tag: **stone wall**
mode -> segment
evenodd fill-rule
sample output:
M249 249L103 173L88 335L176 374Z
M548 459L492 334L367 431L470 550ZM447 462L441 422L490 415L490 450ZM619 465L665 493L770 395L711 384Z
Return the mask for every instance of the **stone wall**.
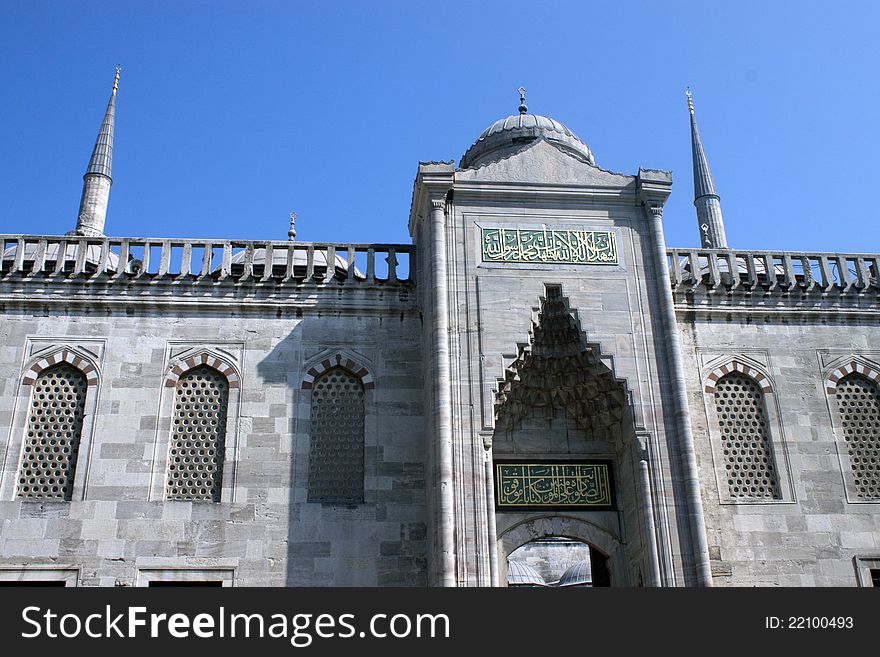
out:
M880 502L857 500L846 484L848 465L833 394L826 392L826 381L834 369L853 361L880 362L880 352L876 348L880 333L876 320L867 310L862 318L846 318L837 313L793 309L805 300L775 295L773 311L752 309L748 312L687 312L688 304L680 303L680 321L692 423L697 450L712 569L716 585L751 586L857 586L861 559L877 559L880 554ZM717 418L713 416L714 395L704 389L712 373L735 360L764 378L764 396L781 490L778 500L734 500L725 491L726 480Z
M327 306L311 312L291 307L275 311L247 313L246 303L233 310L129 307L127 311L109 311L98 304L87 311L65 307L64 302L28 310L26 301L5 310L0 335L0 435L3 470L0 505L0 568L8 575L26 567L79 569L79 585L134 585L177 568L181 577L221 577L240 585L423 585L427 584L424 419L422 400L421 324L409 309L338 313ZM89 408L77 472L81 479L70 502L15 499L15 482L29 399L22 379L31 362L62 345L94 362L99 374L93 408ZM220 503L163 501L164 471L173 389L164 385L175 362L201 352L223 360L240 376L240 388L231 390L223 498ZM373 385L365 389L365 503L346 507L307 502L311 391L302 387L309 371L326 361L367 369Z

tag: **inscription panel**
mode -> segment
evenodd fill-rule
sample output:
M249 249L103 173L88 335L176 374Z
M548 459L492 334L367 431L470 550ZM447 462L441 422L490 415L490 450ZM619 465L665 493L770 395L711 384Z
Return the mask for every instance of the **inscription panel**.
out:
M610 265L619 265L615 232L609 231L537 229L502 228L485 228L481 229L481 249L483 262L511 263Z
M607 462L563 462L549 463L495 462L495 485L496 507L499 511L514 511L548 509L588 510L605 510L613 508L613 493L611 481L611 464Z

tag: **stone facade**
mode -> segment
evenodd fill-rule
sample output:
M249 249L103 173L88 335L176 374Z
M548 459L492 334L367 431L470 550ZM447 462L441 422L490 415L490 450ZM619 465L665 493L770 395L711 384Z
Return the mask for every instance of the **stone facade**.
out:
M878 265L876 257L665 249L661 209L672 188L671 174L646 168L627 176L598 168L591 151L560 123L525 112L519 115L497 122L468 150L466 165L422 163L415 181L409 224L413 245L126 239L98 235L2 236L0 359L0 539L0 580L51 579L79 585L124 586L183 580L247 586L497 586L506 583L508 556L537 539L589 555L598 581L620 586L869 585L880 564L880 499L873 498L877 438L853 428L877 412L872 385L880 379ZM60 364L78 369L87 382L69 500L21 494L26 440L42 440L51 429L33 429L32 412L39 376ZM536 504L502 505L497 465L610 473L578 484L579 498L558 478ZM168 486L170 467L184 457L187 477L215 467L218 485L196 500ZM197 408L175 392L199 368L210 368L221 391ZM761 462L767 484L760 495L732 489L758 470L731 475L741 462ZM753 411L739 413L735 395L746 389ZM839 401L843 389L861 397L843 410ZM868 381L855 393L849 376ZM225 422L200 435L199 424ZM331 385L348 386L338 398Z

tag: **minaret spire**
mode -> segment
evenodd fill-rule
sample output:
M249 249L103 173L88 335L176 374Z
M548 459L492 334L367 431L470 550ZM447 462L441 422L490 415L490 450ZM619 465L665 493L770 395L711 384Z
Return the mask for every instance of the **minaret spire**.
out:
M84 178L83 188L75 234L86 236L102 236L103 232L112 181L112 156L115 121L115 104L121 68L117 65L112 91L107 107Z
M690 118L692 146L694 185L694 201L700 233L702 248L728 249L719 196L717 195L695 118L694 107L691 91L687 89L686 93Z

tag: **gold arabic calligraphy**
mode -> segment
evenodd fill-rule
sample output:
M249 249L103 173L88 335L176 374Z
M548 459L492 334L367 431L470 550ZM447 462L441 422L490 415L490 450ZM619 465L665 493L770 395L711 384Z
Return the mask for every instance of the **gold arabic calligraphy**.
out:
M482 228L482 256L484 262L537 263L552 264L618 264L618 258L615 233L607 231L532 229Z
M497 503L499 507L544 506L612 506L607 464L496 464L496 479L498 495Z

